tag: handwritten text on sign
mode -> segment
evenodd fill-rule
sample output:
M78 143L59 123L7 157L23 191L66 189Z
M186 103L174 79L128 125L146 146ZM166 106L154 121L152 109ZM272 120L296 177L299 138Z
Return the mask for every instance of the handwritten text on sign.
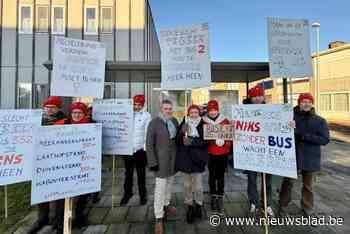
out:
M204 127L204 139L207 140L214 140L219 139L228 140L232 140L233 138L234 130L233 125L224 125L216 124L218 125L205 124Z
M36 204L80 195L100 191L101 187L101 148L102 128L101 124L77 124L73 125L47 126L40 128L36 138L36 151L33 164L33 176L32 183L31 204Z
M51 95L62 96L76 97L89 96L103 98L105 71L105 55L106 53L104 44L97 42L59 37L55 37L54 46L53 71L53 76L51 84Z
M310 48L309 29L309 24L307 20L297 20L273 18L268 18L268 36L269 52L270 74L272 78L281 78L285 77L290 78L303 78L312 76L312 72Z
M210 86L211 82L211 66L209 52L209 35L208 24L202 24L191 27L166 30L161 30L160 35L162 70L161 88L166 89L182 89L204 87Z
M102 137L103 145L102 150L103 154L112 155L133 155L133 101L130 99L108 99L106 100L99 100L93 103L93 120L97 122L102 123L103 129Z
M40 110L1 110L0 113L0 185L4 185L27 181L31 180L33 152L34 148L34 130L41 125L42 111Z
M293 113L291 105L275 105L263 104L261 105L233 105L232 110L232 118L235 124L234 144L233 148L234 152L234 164L235 168L266 173L288 177L297 178L294 133L293 129L289 128L288 124L293 118Z

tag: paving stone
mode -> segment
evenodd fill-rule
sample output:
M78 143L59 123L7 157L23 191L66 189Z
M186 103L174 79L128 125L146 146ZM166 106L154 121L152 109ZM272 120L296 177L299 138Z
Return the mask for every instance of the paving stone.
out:
M88 226L86 230L82 233L85 234L104 234L107 230L108 227L105 225L94 225L92 226Z
M113 224L109 226L108 227L106 234L128 234L130 228L130 224L124 223L122 224Z
M109 224L124 223L129 209L129 207L116 207L112 209L111 208L103 221L103 224Z
M132 224L130 230L129 234L143 234L147 233L147 225L145 224Z
M92 208L90 212L89 211L88 220L89 224L101 224L109 211L110 208L100 208L94 207L96 208Z
M137 206L133 207L130 207L127 216L126 220L129 222L144 222L146 219L147 211L148 207L146 206Z

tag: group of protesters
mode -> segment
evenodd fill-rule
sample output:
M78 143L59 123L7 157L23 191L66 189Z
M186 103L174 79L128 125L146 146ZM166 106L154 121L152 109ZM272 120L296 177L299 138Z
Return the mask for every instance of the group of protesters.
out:
M222 214L225 188L225 173L232 150L233 139L229 140L220 139L214 140L204 140L204 124L227 125L234 122L220 113L219 103L215 100L210 100L204 107L193 104L188 107L187 113L180 124L173 115L173 103L169 100L161 101L160 114L152 119L150 114L145 110L145 95L135 95L133 99L134 118L133 133L133 156L123 156L125 167L124 193L119 205L126 206L133 195L133 179L134 169L136 169L140 205L147 205L147 194L146 177L147 167L155 176L154 200L155 234L164 234L164 223L167 217L176 214L176 208L171 205L172 188L175 174L179 172L184 174L184 201L186 208L186 219L189 224L202 217L204 199L202 174L208 167L209 175L210 209ZM290 121L289 127L294 128L298 172L302 175L301 207L306 215L312 215L314 206L312 184L314 172L319 171L321 162L321 145L326 145L329 141L329 133L326 121L315 113L313 106L314 98L310 93L300 94L298 104L294 109L294 120ZM69 114L65 115L62 111L62 100L57 97L49 97L44 103L43 125L79 124L92 123L91 112L86 104L78 102L72 103L69 107ZM249 211L253 216L260 212L266 212L268 216L275 216L272 206L272 175L266 174L267 210L261 209L264 198L262 193L259 199L257 180L260 173L253 171L244 171L247 176L247 192L249 203ZM291 199L293 179L284 178L281 186L279 200L279 214L287 215L287 207ZM86 218L83 211L89 198L96 202L98 198L98 194L78 196L77 200L74 223L78 228L86 225ZM242 104L265 104L264 88L257 86L249 90L247 97ZM34 230L38 230L49 222L49 203L39 204L39 218ZM54 226L59 233L63 233L63 200L54 201L56 216Z

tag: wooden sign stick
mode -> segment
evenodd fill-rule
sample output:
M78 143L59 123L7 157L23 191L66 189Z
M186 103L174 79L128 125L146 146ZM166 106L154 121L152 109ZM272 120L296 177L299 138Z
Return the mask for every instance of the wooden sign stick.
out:
M112 203L112 209L114 209L114 198L115 190L114 192L115 188L115 166L116 168L115 161L115 157L113 154L113 159L112 174L112 199L111 197Z
M70 198L65 198L64 211L64 234L71 234L72 232L72 208L73 204L72 200L74 199Z
M268 234L269 232L267 222L268 217L267 212L267 198L266 194L267 196L266 189L266 174L264 173L262 174L263 178L263 189L264 205L265 220L264 224L265 228L265 234Z
M5 219L9 218L8 217L8 196L7 189L7 185L5 185L4 188L4 205L5 215Z

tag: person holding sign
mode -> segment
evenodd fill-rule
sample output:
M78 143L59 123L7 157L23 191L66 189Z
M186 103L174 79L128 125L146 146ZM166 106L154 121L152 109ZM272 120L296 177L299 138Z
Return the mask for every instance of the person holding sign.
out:
M254 215L258 212L259 204L259 196L257 186L257 177L258 173L254 171L247 171L248 181L248 185L247 189L248 197L250 204L250 213ZM265 104L265 96L264 89L259 86L255 86L248 91L248 99L244 100L244 104ZM266 181L267 203L267 207L266 209L267 215L273 217L274 213L271 206L272 202L272 175L266 173ZM264 201L264 196L262 192L261 193L261 200ZM263 189L263 183L261 183L261 192Z
M134 168L136 168L139 194L140 198L140 204L144 206L147 202L146 179L146 172L147 158L145 150L145 145L146 133L148 125L151 119L151 117L149 113L143 110L145 99L144 95L136 95L133 99L134 120L133 137L133 150L134 152L132 156L124 156L125 171L124 194L120 202L120 206L126 205L130 199L133 195L132 189L133 187L133 180Z
M209 187L211 198L211 209L222 213L223 205L223 199L225 182L224 180L225 172L227 167L228 159L232 142L222 139L218 139L214 140L209 140L208 142L209 164L208 162L209 176ZM231 124L229 120L219 113L219 103L215 100L209 100L207 107L207 115L203 119L206 124L217 125L226 125Z
M59 124L85 124L92 123L92 122L88 115L88 108L86 104L79 102L73 102L69 107L69 111L70 115L69 118L63 121L59 121ZM74 226L81 228L87 225L87 218L84 212L88 199L90 195L89 194L86 194L78 196L76 205L75 210L75 219Z
M176 159L176 171L184 172L184 178L185 203L187 206L187 212L186 217L188 223L192 223L195 215L198 218L202 218L203 193L202 178L202 174L208 161L208 153L207 144L204 138L203 127L204 123L200 115L200 107L196 105L189 106L187 115L182 122L179 127L176 138L176 142L178 147L178 151Z
M63 103L62 99L56 96L52 96L47 98L44 102L43 107L43 112L42 125L46 126L49 125L56 125L61 124L66 118L65 114L61 110ZM50 203L46 202L38 205L38 219L29 231L30 234L35 233L41 229L45 226L49 224ZM54 229L58 229L58 233L63 233L63 227L64 205L64 200L58 200L53 202L54 204L54 224L53 222Z
M327 145L330 140L329 131L326 120L316 114L313 107L314 99L312 95L308 93L304 93L299 96L298 101L298 105L294 109L294 119L296 123L295 134L297 165L299 171L301 171L303 185L301 193L302 193L301 204L303 211L307 216L313 215L313 209L314 203L312 187L313 175L315 171L320 171L321 165L321 146ZM280 214L283 215L287 214L286 209L291 200L291 194L293 186L293 179L285 177L281 185L279 205L280 205Z
M148 164L150 168L155 174L154 208L155 218L156 218L155 231L156 234L163 234L163 220L166 215L176 213L176 208L170 205L172 185L175 173L175 167L176 153L177 149L175 139L179 122L173 117L173 106L171 101L167 100L163 100L161 103L161 114L150 121L147 131L146 148Z

